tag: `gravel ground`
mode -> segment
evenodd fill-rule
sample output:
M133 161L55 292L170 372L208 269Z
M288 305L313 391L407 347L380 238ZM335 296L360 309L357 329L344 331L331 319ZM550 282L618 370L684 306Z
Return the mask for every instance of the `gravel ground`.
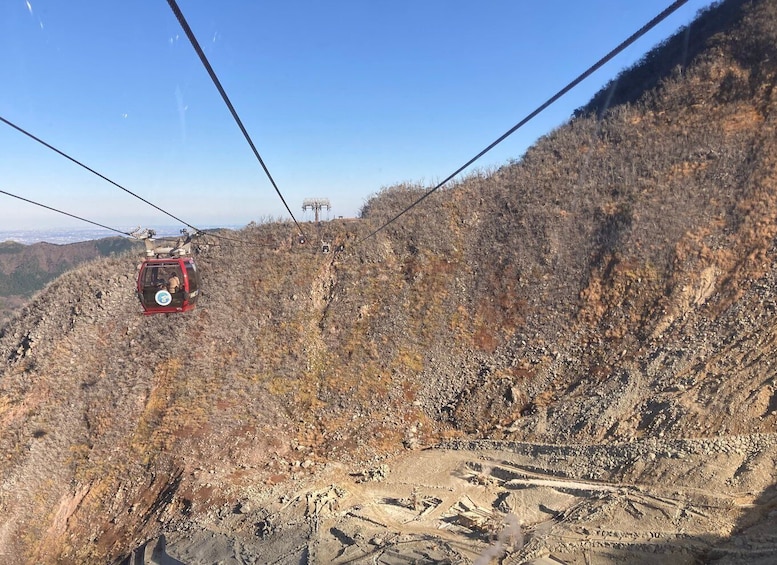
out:
M371 469L350 470L337 466L324 470L300 490L251 490L238 494L233 506L211 513L211 520L183 525L139 549L132 558L149 564L346 563L404 564L409 563L601 564L632 563L772 563L777 550L777 537L770 526L777 512L777 497L774 492L777 434L756 434L705 439L648 440L608 445L557 445L488 441L457 441L425 450L410 450Z

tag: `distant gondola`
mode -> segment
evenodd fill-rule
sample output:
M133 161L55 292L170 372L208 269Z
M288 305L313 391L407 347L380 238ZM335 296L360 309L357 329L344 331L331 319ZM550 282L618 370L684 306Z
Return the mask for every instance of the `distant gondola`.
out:
M186 239L177 241L175 245L165 247L157 246L153 238L154 232L150 229L133 235L145 241L147 257L139 267L137 283L137 293L145 315L186 312L194 308L200 293L200 281L195 262L191 254L191 238L185 231Z

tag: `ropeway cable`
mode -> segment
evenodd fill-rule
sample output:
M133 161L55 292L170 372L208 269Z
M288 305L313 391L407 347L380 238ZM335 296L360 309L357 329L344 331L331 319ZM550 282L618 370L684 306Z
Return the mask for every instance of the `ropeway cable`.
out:
M192 225L128 189L59 149L50 144L14 123L0 116L0 120L4 123L51 150L111 184L143 202L173 219L185 225L198 233L206 233L211 236L223 239L252 245L253 243L200 229ZM30 201L31 203L48 208L47 206ZM24 198L13 196L24 201ZM88 220L83 220L91 223L95 223Z
M0 193L20 200L70 217L120 234L132 237L131 233L107 226L67 212L34 201L8 192L0 189Z
M199 229L149 201L119 184L64 152L41 139L19 126L0 116L0 121L6 124L39 143L106 181L159 211L192 229L199 231Z
M300 225L297 221L266 165L261 157L252 140L220 82L216 74L203 51L175 0L168 0L168 3L213 82L232 115L234 119L275 190L298 229L302 237L306 237Z
M601 67L643 35L687 2L687 0L677 0L659 14L580 75L572 81L527 116L438 184L426 192L420 197L396 215L356 243L357 246L377 234L427 198L455 177L528 122Z

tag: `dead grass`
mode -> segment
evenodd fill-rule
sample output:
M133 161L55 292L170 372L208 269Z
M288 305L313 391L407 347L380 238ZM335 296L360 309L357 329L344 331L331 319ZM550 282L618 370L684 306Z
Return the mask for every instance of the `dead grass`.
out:
M768 360L777 216L775 144L767 100L742 101L745 84L700 63L665 77L661 87L599 116L583 117L545 137L520 160L485 174L476 174L434 195L435 207L410 213L368 242L351 245L423 192L409 184L385 190L366 204L363 219L308 227L318 237L346 244L344 252L327 254L294 243L293 230L282 222L251 226L236 235L268 244L262 248L220 241L197 258L205 286L200 306L186 315L141 317L131 288L135 260L117 258L98 264L115 274L99 288L84 289L76 273L58 278L0 337L6 365L0 384L0 421L4 473L33 493L28 500L10 481L0 493L0 508L14 511L14 541L39 561L106 562L121 556L161 526L228 501L233 485L273 485L307 476L299 461L361 465L391 453L449 437L490 437L585 442L624 433L713 434L734 426L719 417L730 406L748 406L736 429L755 431L775 423L759 359L746 356L747 340Z

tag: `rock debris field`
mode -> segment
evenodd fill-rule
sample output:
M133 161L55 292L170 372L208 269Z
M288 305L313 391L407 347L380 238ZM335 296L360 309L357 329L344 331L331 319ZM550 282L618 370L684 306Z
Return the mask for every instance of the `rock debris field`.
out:
M691 564L700 562L770 564L777 558L777 495L771 487L777 454L777 434L757 434L706 439L651 439L611 445L551 445L488 441L456 441L425 450L411 450L369 469L351 470L332 464L298 490L242 491L234 504L216 509L199 522L191 522L146 544L130 556L130 563L165 564L330 563L399 565L408 563L574 565L601 563Z

